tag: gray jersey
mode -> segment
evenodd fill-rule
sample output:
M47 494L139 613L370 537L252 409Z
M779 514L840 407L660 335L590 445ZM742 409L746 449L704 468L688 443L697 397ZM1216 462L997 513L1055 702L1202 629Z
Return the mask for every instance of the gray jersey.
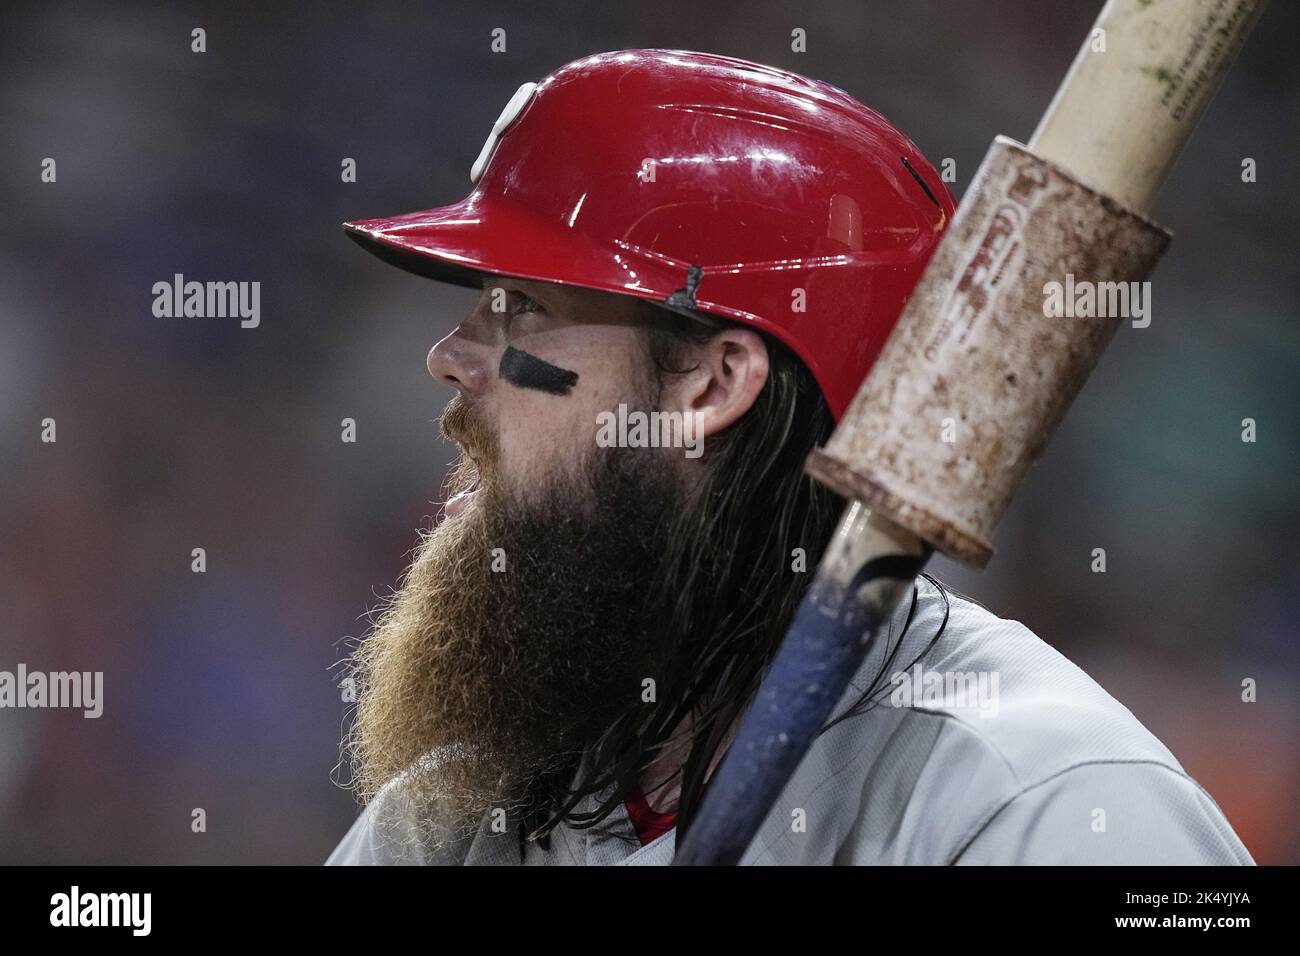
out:
M1186 773L1168 749L1084 672L1018 622L1001 619L968 600L952 594L947 627L927 652L945 614L945 599L930 582L918 578L916 616L904 632L909 600L896 611L887 639L880 637L835 713L846 712L877 677L876 705L836 723L815 741L742 859L742 864L1252 864L1251 857L1209 794ZM642 847L622 804L595 828L556 827L547 845L520 842L517 826L493 827L489 813L478 831L433 855L420 850L390 786L368 806L328 859L328 864L583 864L666 865L673 859L675 830ZM598 805L593 796L581 808Z

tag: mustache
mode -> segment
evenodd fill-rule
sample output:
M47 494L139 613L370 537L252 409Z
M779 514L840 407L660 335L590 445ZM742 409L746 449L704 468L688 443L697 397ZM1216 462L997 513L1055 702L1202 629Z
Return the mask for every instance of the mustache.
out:
M439 420L440 430L443 436L459 445L464 451L480 468L496 463L497 449L495 436L480 408L458 394L448 403Z

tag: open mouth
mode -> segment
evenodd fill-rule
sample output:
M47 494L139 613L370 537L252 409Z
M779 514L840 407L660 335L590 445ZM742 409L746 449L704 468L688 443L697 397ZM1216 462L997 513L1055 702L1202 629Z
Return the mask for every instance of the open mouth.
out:
M481 476L476 469L474 477L470 485L449 499L446 503L444 509L447 517L455 517L465 511L472 502L481 485Z

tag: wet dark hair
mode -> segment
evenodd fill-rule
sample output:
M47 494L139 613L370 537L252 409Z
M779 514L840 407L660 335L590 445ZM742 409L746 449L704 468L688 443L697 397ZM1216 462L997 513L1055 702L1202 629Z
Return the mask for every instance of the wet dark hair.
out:
M806 366L787 346L764 334L769 356L769 375L751 409L730 427L705 441L702 507L692 511L665 558L663 590L651 606L671 609L659 628L665 638L656 673L656 704L633 708L614 722L599 739L567 799L529 820L536 839L563 822L580 829L602 821L625 797L651 763L689 717L690 750L680 771L681 792L677 814L678 842L690 826L704 791L706 772L732 724L745 712L784 636L844 508L844 500L803 473L808 454L828 439L835 424L824 397ZM679 312L643 301L645 345L658 382L687 371L691 347L707 342L728 323L701 313ZM897 646L860 699L836 721L864 712L876 703L880 679L894 662ZM613 789L590 814L575 809L585 796L608 790ZM794 551L803 548L805 571L793 570ZM917 610L915 589L907 626Z

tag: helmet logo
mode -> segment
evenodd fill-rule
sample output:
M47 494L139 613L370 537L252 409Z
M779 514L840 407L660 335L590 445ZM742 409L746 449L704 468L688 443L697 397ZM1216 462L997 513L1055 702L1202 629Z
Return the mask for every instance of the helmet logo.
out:
M536 82L528 82L521 85L509 100L494 124L477 158L473 164L470 175L471 183L477 183L489 161L500 136L520 115L530 100L538 85Z

